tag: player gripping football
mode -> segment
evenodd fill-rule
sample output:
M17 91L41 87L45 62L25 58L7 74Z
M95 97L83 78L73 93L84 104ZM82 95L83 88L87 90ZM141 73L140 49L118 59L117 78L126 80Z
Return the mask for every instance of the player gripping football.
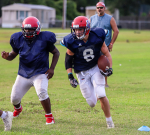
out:
M112 59L107 47L104 41L105 39L105 32L103 29L99 28L94 29L90 29L90 24L89 19L83 16L78 16L73 20L71 30L71 34L68 35L64 37L61 43L61 44L67 48L66 56L65 61L65 66L67 71L71 86L73 87L77 87L78 83L76 79L74 77L72 73L72 68L74 68L74 70L77 76L79 83L81 92L86 101L91 107L95 106L97 102L97 98L100 100L101 106L106 118L107 126L107 128L114 128L114 124L111 117L110 113L110 109L109 102L106 96L105 89L105 79L104 75L109 75L109 77L112 73ZM100 72L100 70L97 65L98 59L100 56L100 50L107 57L110 63L110 68L103 76Z

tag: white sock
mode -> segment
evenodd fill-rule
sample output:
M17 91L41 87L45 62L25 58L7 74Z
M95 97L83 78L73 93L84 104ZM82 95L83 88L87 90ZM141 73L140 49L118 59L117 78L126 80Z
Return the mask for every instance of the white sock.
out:
M49 114L45 114L48 115L53 114L51 113L47 113Z
M105 119L107 120L105 121L112 121L112 118L110 117Z
M6 116L7 115L5 111L4 110L1 116L1 117L3 120Z

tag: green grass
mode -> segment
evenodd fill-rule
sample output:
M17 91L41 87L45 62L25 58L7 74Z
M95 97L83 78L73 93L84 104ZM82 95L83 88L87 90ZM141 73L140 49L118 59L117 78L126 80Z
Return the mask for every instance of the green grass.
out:
M52 106L52 112L54 116L56 124L52 125L45 125L44 111L39 101L34 88L31 88L22 100L23 111L17 119L13 119L13 124L11 132L5 133L3 130L4 126L2 120L0 120L0 130L1 134L16 135L63 135L134 135L148 135L150 132L144 132L138 131L138 128L145 125L150 127L150 99L149 101L150 93L150 85L149 81L150 75L149 69L150 57L149 49L150 51L150 39L148 35L150 35L150 31L140 31L140 33L135 33L134 30L120 30L119 36L117 40L111 53L113 60L113 66L114 74L108 78L108 82L110 87L106 89L107 96L109 100L111 108L111 114L115 125L114 129L107 130L105 118L99 102L98 102L94 108L89 107L85 100L82 96L79 87L75 89L70 86L65 69L64 65L64 61L66 48L59 45L56 45L60 52L60 58L56 67L55 74L53 78L49 80L49 84L48 93L50 97ZM5 60L1 58L0 61L1 64L0 69L0 109L5 110L13 111L13 107L10 102L11 89L15 81L17 75L18 65L18 57L10 62ZM18 29L0 29L0 51L11 51L11 48L9 44L9 39L11 34L20 30ZM59 29L48 29L54 32L59 33L57 32L63 33L63 30ZM68 28L65 32L71 32ZM51 60L51 54L50 57Z

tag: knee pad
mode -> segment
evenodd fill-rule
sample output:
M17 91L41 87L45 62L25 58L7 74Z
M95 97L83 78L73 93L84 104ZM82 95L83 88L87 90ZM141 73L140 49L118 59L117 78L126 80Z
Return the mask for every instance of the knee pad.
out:
M97 98L101 98L106 97L105 88L105 86L101 85L100 85L95 88L95 89L97 97Z
M38 94L39 100L41 101L45 100L49 97L47 93L48 92L40 92L42 93Z
M94 107L96 105L97 101L97 100L94 101L90 99L86 99L86 100L89 105L89 106Z
M96 73L93 79L93 84L94 88L97 98L101 98L106 97L105 88L105 79L103 75L101 74L99 73L101 72L97 73Z

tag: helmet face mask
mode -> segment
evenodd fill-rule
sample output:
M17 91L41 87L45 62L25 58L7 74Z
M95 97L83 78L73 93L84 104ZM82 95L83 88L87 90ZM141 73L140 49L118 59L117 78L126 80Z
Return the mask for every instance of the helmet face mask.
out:
M73 20L71 29L71 33L74 39L81 40L87 35L89 34L90 30L90 23L87 17L83 16L79 16L77 17ZM84 31L82 34L81 32L78 34L76 33L77 29L79 31L82 31L80 30L84 29Z
M23 34L26 39L31 40L36 36L36 29L31 28L33 29L26 28L24 29L23 27L22 32Z
M72 27L71 32L76 39L81 40L85 37L85 28L81 28L77 29L78 28L73 28ZM75 31L80 31L83 30L83 32L78 33Z
M35 17L30 16L30 17L25 18L22 24L22 27L21 27L24 38L28 40L32 40L38 35L39 35L41 27L40 28L40 23L38 19Z

